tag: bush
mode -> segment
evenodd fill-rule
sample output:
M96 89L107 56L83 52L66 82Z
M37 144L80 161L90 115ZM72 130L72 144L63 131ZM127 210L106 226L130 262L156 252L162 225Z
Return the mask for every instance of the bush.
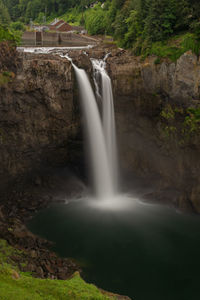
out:
M0 25L0 42L7 41L11 41L15 42L15 38L13 33L10 32L10 31L6 26Z
M10 24L10 28L15 31L25 31L26 29L23 23L19 21L15 22L13 22Z

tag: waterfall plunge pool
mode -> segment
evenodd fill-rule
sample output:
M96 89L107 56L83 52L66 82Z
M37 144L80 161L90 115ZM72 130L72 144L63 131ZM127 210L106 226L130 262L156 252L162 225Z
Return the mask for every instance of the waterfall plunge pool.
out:
M165 206L161 206L144 203L130 196L120 196L117 200L107 201L104 205L96 199L86 199L72 200L65 204L55 204L37 213L27 226L34 233L54 242L53 250L62 257L72 257L79 262L83 271L82 276L86 281L96 284L100 288L117 293L127 295L135 300L195 300L199 298L199 276L200 263L199 259L200 239L200 220L197 216L185 215Z

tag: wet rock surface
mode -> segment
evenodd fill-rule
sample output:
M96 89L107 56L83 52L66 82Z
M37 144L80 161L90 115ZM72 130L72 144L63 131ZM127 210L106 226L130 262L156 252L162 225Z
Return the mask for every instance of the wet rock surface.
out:
M76 263L69 259L60 258L50 250L51 246L50 242L36 236L29 231L24 224L26 223L27 219L31 217L31 214L39 209L48 205L48 201L44 198L40 197L40 203L36 200L31 202L32 205L27 207L27 193L19 195L15 194L15 201L19 196L20 200L20 206L19 202L14 205L8 201L6 205L1 205L0 210L1 211L0 218L0 238L6 239L10 245L18 249L23 250L23 255L12 257L10 258L14 264L18 266L21 271L27 272L31 272L33 276L41 278L62 279L64 280L72 276L75 271L80 271L80 269Z

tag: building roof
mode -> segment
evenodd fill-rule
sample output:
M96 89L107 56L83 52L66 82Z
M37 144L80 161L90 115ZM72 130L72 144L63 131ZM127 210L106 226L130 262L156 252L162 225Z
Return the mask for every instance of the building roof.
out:
M64 32L73 30L72 29L72 27L67 23L63 20L55 19L54 22L53 22L49 25L49 29L55 31L62 31Z
M60 23L55 25L58 30L62 25L66 24L68 23L62 22Z

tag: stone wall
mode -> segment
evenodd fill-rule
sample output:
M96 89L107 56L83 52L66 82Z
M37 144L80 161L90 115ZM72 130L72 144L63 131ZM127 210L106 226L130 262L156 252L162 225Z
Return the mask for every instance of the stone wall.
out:
M23 33L22 40L22 44L28 46L35 46L36 44L36 32L29 32L27 31Z
M59 38L60 39L59 33L55 32L43 32L42 35L42 45L45 46L58 46L60 42Z
M41 36L42 40L40 45L43 46L69 46L67 47L74 46L81 46L94 45L98 42L93 38L87 37L83 35L77 34L70 32L41 32ZM22 45L27 46L35 46L36 44L36 32L24 32L24 33L22 37Z

